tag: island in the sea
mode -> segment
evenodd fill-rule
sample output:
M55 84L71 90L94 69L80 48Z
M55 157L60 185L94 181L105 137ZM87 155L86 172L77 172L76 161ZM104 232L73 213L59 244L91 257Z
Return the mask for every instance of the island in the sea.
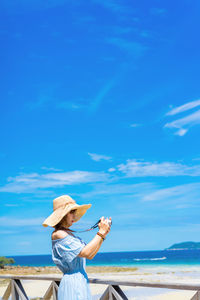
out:
M200 242L196 242L188 241L189 242L185 242L174 244L170 247L165 250L189 250L200 249Z

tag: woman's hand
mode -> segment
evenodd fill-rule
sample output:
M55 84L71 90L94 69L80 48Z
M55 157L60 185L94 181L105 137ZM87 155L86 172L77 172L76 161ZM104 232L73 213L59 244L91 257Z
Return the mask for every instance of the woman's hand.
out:
M110 230L110 226L108 221L111 221L111 218L106 218L102 217L101 220L98 225L99 229L99 233L102 235L103 239L96 235L95 236L92 241L91 241L83 248L79 254L80 257L85 257L88 259L93 259L96 254L99 250L103 241L103 240Z
M99 233L100 233L104 236L105 236L109 233L110 229L110 226L108 222L110 220L111 222L111 216L108 220L108 218L105 219L104 217L101 217L101 220L98 225L99 229Z

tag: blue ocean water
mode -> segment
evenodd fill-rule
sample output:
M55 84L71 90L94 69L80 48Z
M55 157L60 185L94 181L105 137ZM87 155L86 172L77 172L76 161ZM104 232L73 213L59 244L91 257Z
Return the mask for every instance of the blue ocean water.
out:
M93 260L88 260L87 263L88 266L129 266L133 267L142 266L166 266L171 265L175 266L188 265L200 265L200 250L163 250L161 251L146 251L124 252L116 252L102 253L98 253ZM29 266L55 266L50 255L27 255L25 256L12 256L15 261L14 265Z

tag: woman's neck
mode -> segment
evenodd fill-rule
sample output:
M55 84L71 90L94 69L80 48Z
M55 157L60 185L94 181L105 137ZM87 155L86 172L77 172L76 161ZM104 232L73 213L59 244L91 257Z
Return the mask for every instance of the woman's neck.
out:
M73 231L67 227L63 226L61 226L56 230L63 230L70 234L71 235L73 235L72 231L73 233Z

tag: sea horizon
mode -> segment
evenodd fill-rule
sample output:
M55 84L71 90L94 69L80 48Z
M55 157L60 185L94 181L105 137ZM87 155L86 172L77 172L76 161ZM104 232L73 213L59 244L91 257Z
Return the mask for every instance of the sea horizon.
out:
M167 248L163 249L159 249L145 250L129 250L113 251L104 251L100 252L99 250L98 254L113 253L125 253L136 252L134 253L139 252L148 252L165 251L181 251L188 250L186 251L195 250L199 250L200 252L200 248L198 249L181 248L174 249L174 248L172 249ZM20 256L34 256L47 255L51 255L51 253L41 253L39 254L20 254L6 255L0 254L0 256L10 257L15 256L15 257Z
M103 253L101 254L106 253L122 253L137 252L144 252L159 251L163 251L168 249L161 250L157 249L153 249L155 250L136 250L130 251L132 250L125 251L127 250L121 251L106 251L98 252L98 254ZM16 257L19 256L34 256L47 255L51 255L51 253L46 253L44 254L20 254L14 255L16 254L12 255ZM9 257L9 258L13 256L11 255L0 255L1 256ZM169 251L175 251L177 251L173 249L171 250L169 249ZM186 249L189 250L191 249Z
M87 260L87 266L115 266L124 267L159 266L200 266L200 249L191 250L173 250L165 249L167 250L135 251L106 252L97 253L97 254L93 260ZM5 257L11 258L11 257L15 260L15 264L11 264L14 266L18 265L23 266L32 266L39 267L56 266L52 260L52 254L35 254L33 255L10 255Z

